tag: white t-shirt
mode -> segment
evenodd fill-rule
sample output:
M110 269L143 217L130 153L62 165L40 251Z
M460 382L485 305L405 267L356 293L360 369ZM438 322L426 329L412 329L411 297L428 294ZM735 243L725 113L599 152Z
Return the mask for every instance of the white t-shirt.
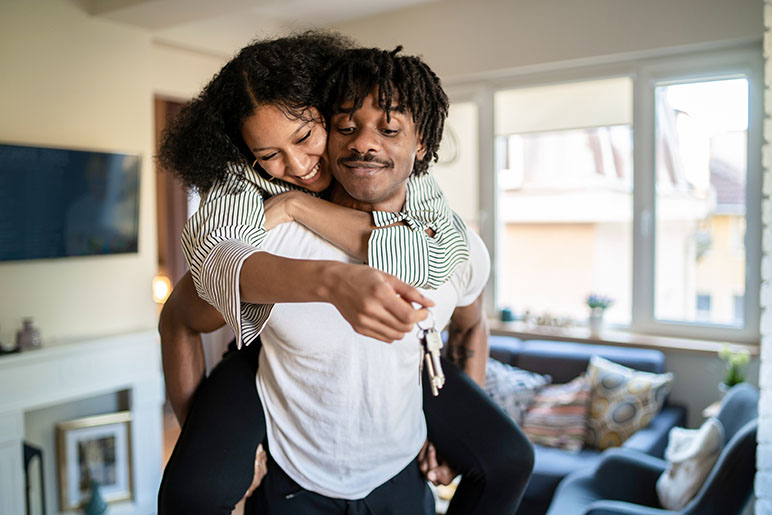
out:
M401 340L389 344L357 334L334 307L327 303L292 303L276 305L262 333L263 345L257 377L257 386L265 411L270 452L280 467L303 488L334 498L359 499L398 473L416 457L426 437L419 369L422 352L417 329ZM420 290L437 304L432 309L437 329L444 328L456 307L471 304L479 295L487 281L490 265L487 251L478 236L468 232L470 259L460 264L447 282L435 290ZM292 258L350 261L346 254L299 224L287 222L269 232L261 250Z

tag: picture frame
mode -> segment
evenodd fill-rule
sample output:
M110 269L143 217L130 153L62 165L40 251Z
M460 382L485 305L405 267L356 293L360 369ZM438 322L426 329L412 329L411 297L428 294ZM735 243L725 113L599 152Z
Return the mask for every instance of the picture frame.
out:
M131 413L127 411L81 418L57 423L56 430L59 504L62 511L80 509L90 498L90 480L94 479L99 485L102 498L108 503L131 500L133 496L131 433Z

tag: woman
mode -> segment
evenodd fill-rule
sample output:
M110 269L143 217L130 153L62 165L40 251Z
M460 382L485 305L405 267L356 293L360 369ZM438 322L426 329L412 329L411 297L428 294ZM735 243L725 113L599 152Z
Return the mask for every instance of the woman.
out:
M254 340L268 313L260 306L242 310L242 300L261 303L313 300L314 292L301 291L308 282L303 277L323 278L330 273L333 293L323 299L334 304L359 332L390 342L413 328L415 322L425 317L423 310L414 310L408 301L428 304L415 289L374 269L339 264L322 272L300 266L296 275L265 253L247 250L249 244L258 245L265 230L292 216L313 229L314 219L305 222L292 205L278 197L276 206L267 203L265 213L256 208L253 216L244 218L240 209L251 201L255 206L262 200L248 184L258 184L270 193L271 184L248 168L232 169L230 175L224 175L222 166L215 166L206 172L182 173L188 183L208 192L201 220L192 222L196 228L189 237L194 243L188 255L194 275L199 267L198 291L216 305L244 344ZM267 173L292 183L322 190L325 186L324 152L319 150L321 120L311 107L315 105L313 94L276 96L265 94L255 82L255 76L266 83L276 80L280 86L268 89L274 92L293 80L293 87L305 80L310 83L320 76L331 57L345 46L331 36L308 34L301 36L251 45L225 67L188 111L187 117L200 123L183 123L167 137L162 156L177 155L183 163L196 154L226 155L214 149L197 147L194 133L205 126L215 133L204 136L209 140L242 151L227 157L226 163L238 163L252 150ZM170 491L202 493L207 481L170 479L186 468L216 469L215 480L226 480L209 488L214 494L204 495L203 503L230 488L225 504L212 507L226 512L245 490L251 470L251 455L265 433L250 431L226 443L232 457L246 463L212 463L197 452L203 448L195 440L213 441L202 437L202 427L228 416L239 421L229 425L234 429L259 427L261 420L246 420L252 415L262 415L254 388L255 345L226 359L204 384L166 472L160 498L161 510L182 509L180 495L169 495ZM318 231L354 256L366 256L372 225L359 214L307 197L315 209L330 210L330 217L340 217L341 223L322 223ZM494 487L493 476L507 477L488 468L502 453L479 452L475 442L464 441L470 459L464 464L463 453L453 461L465 474L465 482L474 480L476 474L482 476L482 486L475 495L492 499L488 506L514 506L504 498L515 491L515 505L521 491L507 479L508 490L503 494ZM483 398L475 399L483 405L481 420L501 438L523 439L519 431ZM237 285L230 294L218 295L217 281L207 284L209 273L224 263L232 263L235 254L242 267L225 280ZM393 293L374 297L387 300L363 312L360 299L368 290L357 287L355 278ZM451 369L448 373L447 393L457 397L467 390L473 396L480 396L479 391L464 384L468 380ZM432 227L435 239L418 230L422 239L438 240L458 229L449 224ZM299 288L286 288L286 280L273 284L279 270L284 278L291 275ZM226 395L210 394L219 389L213 384L225 384L230 381L234 387L226 388ZM468 494L465 504L453 502L465 513L473 513ZM233 401L233 391L243 395L220 414L224 400ZM224 471L230 464L237 471L238 485ZM511 464L519 468L523 453L514 453ZM238 212L241 223L233 228L230 212ZM459 455L459 450L439 448L441 454ZM179 456L187 456L192 466L178 465L186 459ZM293 195L299 203L306 201L307 196ZM224 224L217 214L224 212L227 220ZM280 213L274 224L272 208ZM228 366L234 373L218 373ZM234 198L240 195L243 201L234 205ZM248 98L242 102L237 101L246 94ZM326 235L331 224L335 230ZM437 423L438 431L446 424ZM234 236L242 239L233 244ZM426 191L416 187L413 192ZM436 146L429 155L436 154Z

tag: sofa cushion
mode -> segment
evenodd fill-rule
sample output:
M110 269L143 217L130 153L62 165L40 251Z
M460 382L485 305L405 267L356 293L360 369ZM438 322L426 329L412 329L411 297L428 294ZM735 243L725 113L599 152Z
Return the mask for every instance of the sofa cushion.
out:
M583 375L566 384L552 385L543 387L534 397L522 423L522 428L527 437L534 443L573 451L578 451L583 447L585 438L590 396L590 384L587 378Z
M662 507L669 510L680 510L695 496L718 459L724 443L723 427L717 418L711 417L698 429L689 429L678 427L672 428L669 434L669 442L665 454L667 462L667 469L661 475L656 484L656 491Z
M673 378L672 373L658 374L637 371L607 360L599 356L593 356L587 370L587 374L592 386L590 415L588 421L587 444L591 447L603 450L610 447L619 446L639 429L646 427L661 409L670 390Z
M517 368L500 362L494 359L489 359L486 370L486 376L484 389L496 404L500 407L521 426L524 414L537 391L552 381L548 375L542 375Z

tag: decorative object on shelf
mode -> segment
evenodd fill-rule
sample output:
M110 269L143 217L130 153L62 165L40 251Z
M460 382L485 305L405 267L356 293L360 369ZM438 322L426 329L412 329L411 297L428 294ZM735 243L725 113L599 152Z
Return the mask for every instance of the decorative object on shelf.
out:
M84 510L84 515L102 515L107 512L107 504L102 497L99 485L95 480L91 480L91 493L89 501Z
M603 317L606 309L613 305L614 301L611 297L597 294L590 294L585 301L590 310L588 322L591 337L598 338L602 332L603 324Z
M32 325L32 318L23 318L23 323L22 328L17 331L16 336L16 347L23 351L37 349L41 348L41 343L40 332L36 327Z
M58 482L60 506L61 511L80 509L93 493L92 482L97 482L99 498L108 503L133 499L133 491L131 456L131 413L126 411L71 420L59 423L56 427L58 463Z
M719 385L719 389L723 394L735 385L745 381L746 369L750 359L750 352L746 349L733 350L729 343L722 346L718 353L719 358L724 362L726 371L723 380Z
M516 318L512 310L508 307L505 307L500 310L500 320L503 322L511 322L516 320Z
M0 341L0 356L8 354L17 353L21 350L17 344L6 346L4 345L2 341Z
M549 313L548 312L540 315L535 315L526 309L521 318L522 323L528 326L551 329L560 329L572 327L574 324L574 320L569 317L562 317L554 316Z

